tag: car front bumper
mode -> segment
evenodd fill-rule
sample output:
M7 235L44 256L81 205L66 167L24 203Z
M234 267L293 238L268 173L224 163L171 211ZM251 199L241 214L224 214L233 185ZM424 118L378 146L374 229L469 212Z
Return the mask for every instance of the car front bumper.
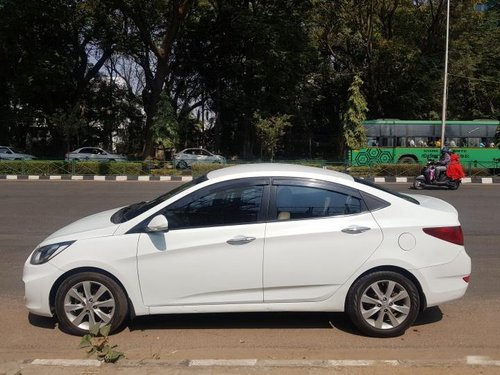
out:
M34 265L30 264L28 259L24 266L23 276L23 280L25 288L25 294L24 298L27 309L32 313L36 315L51 317L53 314L50 304L50 292L53 285L63 272L49 263L38 265Z

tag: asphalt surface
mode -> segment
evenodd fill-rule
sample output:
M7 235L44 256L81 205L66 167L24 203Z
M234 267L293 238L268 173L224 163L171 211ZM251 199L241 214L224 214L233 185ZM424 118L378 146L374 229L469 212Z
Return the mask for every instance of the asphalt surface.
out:
M144 317L134 320L127 329L111 338L131 361L155 360L219 359L298 360L350 359L393 360L462 361L469 356L485 356L494 360L500 360L500 312L500 284L498 280L500 265L500 185L469 184L461 186L458 191L428 190L419 192L409 189L409 184L384 184L398 191L430 195L444 199L457 207L465 236L465 245L473 263L472 279L468 292L463 299L431 309L420 316L415 325L402 337L390 339L376 339L360 336L343 314L277 314L220 314ZM86 215L139 201L148 200L178 185L173 182L24 181L0 181L0 325L3 334L0 343L0 363L39 358L85 358L84 352L78 348L79 339L58 331L55 320L29 316L23 305L22 267L31 250L49 234L62 226Z

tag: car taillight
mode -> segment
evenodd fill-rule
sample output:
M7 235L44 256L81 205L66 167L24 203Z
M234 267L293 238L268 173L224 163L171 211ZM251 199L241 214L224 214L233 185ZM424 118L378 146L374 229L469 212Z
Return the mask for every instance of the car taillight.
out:
M464 239L462 230L460 226L453 226L451 227L441 227L427 228L423 228L423 231L427 234L445 241L453 243L459 245L464 245Z

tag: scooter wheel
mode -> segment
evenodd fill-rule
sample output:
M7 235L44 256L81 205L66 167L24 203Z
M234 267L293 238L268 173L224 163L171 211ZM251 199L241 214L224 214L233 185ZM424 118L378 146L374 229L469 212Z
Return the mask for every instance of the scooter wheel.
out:
M413 185L414 189L418 190L422 190L424 188L424 184L421 180L415 179L413 183Z
M451 190L457 190L459 188L460 182L458 181L450 181L448 184L448 188Z

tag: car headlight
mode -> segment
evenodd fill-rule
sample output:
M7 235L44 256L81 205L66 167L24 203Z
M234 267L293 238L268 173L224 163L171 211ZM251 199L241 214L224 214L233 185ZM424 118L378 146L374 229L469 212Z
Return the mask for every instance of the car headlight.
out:
M52 258L67 248L76 241L67 241L65 242L57 243L44 246L37 248L33 253L29 262L34 265L39 265L45 263Z

